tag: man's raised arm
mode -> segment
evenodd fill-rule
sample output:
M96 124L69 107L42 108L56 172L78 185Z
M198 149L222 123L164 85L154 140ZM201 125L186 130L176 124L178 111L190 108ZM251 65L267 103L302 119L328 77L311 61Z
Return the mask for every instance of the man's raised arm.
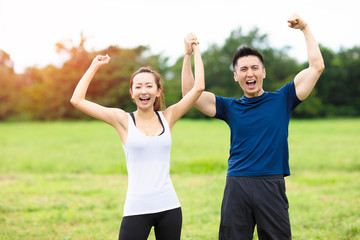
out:
M288 21L290 27L296 29L300 29L303 33L306 41L308 58L309 68L305 69L298 73L294 80L296 92L297 97L301 100L305 100L311 92L323 71L325 67L323 59L318 45L313 35L310 30L309 25L298 15L294 14Z

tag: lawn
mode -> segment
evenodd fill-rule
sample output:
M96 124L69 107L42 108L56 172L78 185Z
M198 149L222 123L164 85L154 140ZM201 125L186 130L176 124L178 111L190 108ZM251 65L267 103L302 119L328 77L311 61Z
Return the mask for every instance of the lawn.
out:
M125 161L121 142L115 131L105 124L97 121L0 123L0 239L74 239L78 240L93 239L117 239L126 192L127 182ZM290 163L292 175L286 178L287 192L290 204L290 218L292 225L293 239L360 239L360 119L318 119L316 120L292 120L289 132ZM171 176L178 196L182 204L183 216L182 239L205 240L217 239L221 200L225 181L229 143L229 132L225 123L215 120L181 120L175 127L173 131ZM151 233L150 239L155 239Z

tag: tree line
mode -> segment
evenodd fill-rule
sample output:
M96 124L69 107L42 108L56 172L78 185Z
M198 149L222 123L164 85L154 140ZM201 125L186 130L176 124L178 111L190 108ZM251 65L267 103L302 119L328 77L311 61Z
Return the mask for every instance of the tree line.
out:
M149 54L149 48L144 46L129 49L121 48L117 46L110 46L100 51L87 51L84 47L86 39L82 34L80 44L69 46L61 42L56 44L58 54L68 54L68 60L60 67L49 65L43 68L31 67L27 68L24 73L18 74L14 73L14 64L9 55L4 51L0 49L0 120L46 120L69 119L88 119L86 115L73 108L69 101L76 85L96 55L101 54L108 54L112 57L109 64L98 71L89 88L87 95L88 99L105 106L122 108L127 111L135 111L135 105L130 99L128 82L132 74L142 66L151 66L161 74L165 82L164 86L165 98L167 106L177 102L181 97L181 79L182 57L178 58L174 64L170 65L168 57L157 54ZM260 34L258 27L245 34L240 28L231 32L222 45L213 44L207 50L202 52L205 69L206 90L218 95L241 98L242 90L233 79L233 73L230 68L233 55L237 48L244 45L256 48L263 54L267 74L264 83L264 91L274 91L286 83L292 81L297 73L307 67L307 62L301 63L287 54L288 47L277 49L270 46L267 34ZM328 117L352 117L360 115L360 47L356 46L348 49L344 48L336 52L324 46L320 46L326 67L310 97L297 107L293 115L299 118ZM205 118L203 114L194 108L187 113L185 117L198 118Z

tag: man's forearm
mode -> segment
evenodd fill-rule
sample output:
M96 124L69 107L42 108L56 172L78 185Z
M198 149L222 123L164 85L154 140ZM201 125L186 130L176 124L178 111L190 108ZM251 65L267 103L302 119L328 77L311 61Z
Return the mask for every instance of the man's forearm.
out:
M322 71L324 68L324 63L322 55L317 42L316 41L308 25L302 30L306 41L307 47L307 51L308 57L309 67L314 68L319 71Z
M194 79L191 66L191 55L186 54L184 55L183 64L181 77L182 79L182 95L184 96L193 88L194 84Z

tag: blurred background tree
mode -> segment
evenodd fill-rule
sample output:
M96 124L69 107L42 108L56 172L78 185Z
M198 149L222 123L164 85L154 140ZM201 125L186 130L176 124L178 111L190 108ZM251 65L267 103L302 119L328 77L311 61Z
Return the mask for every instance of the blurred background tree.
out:
M173 104L181 98L181 80L182 56L177 59L173 65L168 64L169 57L151 54L148 47L143 46L127 49L116 46L110 46L100 51L87 51L84 46L87 40L82 33L80 43L76 45L70 41L56 42L56 49L59 54L68 57L61 67L50 65L43 68L29 67L21 74L15 74L14 65L8 53L0 50L0 120L45 120L68 119L89 119L89 117L74 108L69 102L76 85L89 66L93 58L99 54L108 54L112 57L110 63L96 74L88 90L87 98L104 106L121 108L127 111L135 111L135 106L130 99L128 82L134 72L142 66L150 66L161 74L165 82L164 90L167 107ZM257 27L245 33L239 28L231 32L222 45L213 44L202 52L205 69L206 90L222 96L240 98L243 94L242 90L234 80L231 68L233 55L238 48L245 45L258 49L263 54L267 73L264 82L264 91L274 91L288 82L292 81L297 73L308 66L307 62L303 64L288 56L289 46L278 49L271 47L266 34L261 34ZM295 109L294 118L360 116L360 111L360 47L355 47L348 49L342 49L337 53L323 46L320 46L324 59L326 68L309 98ZM194 118L205 118L204 114L193 108L184 116Z
M0 120L5 120L9 118L14 112L15 106L16 108L15 102L16 104L15 93L17 89L15 79L15 75L13 67L13 63L11 60L9 55L4 51L0 50Z

